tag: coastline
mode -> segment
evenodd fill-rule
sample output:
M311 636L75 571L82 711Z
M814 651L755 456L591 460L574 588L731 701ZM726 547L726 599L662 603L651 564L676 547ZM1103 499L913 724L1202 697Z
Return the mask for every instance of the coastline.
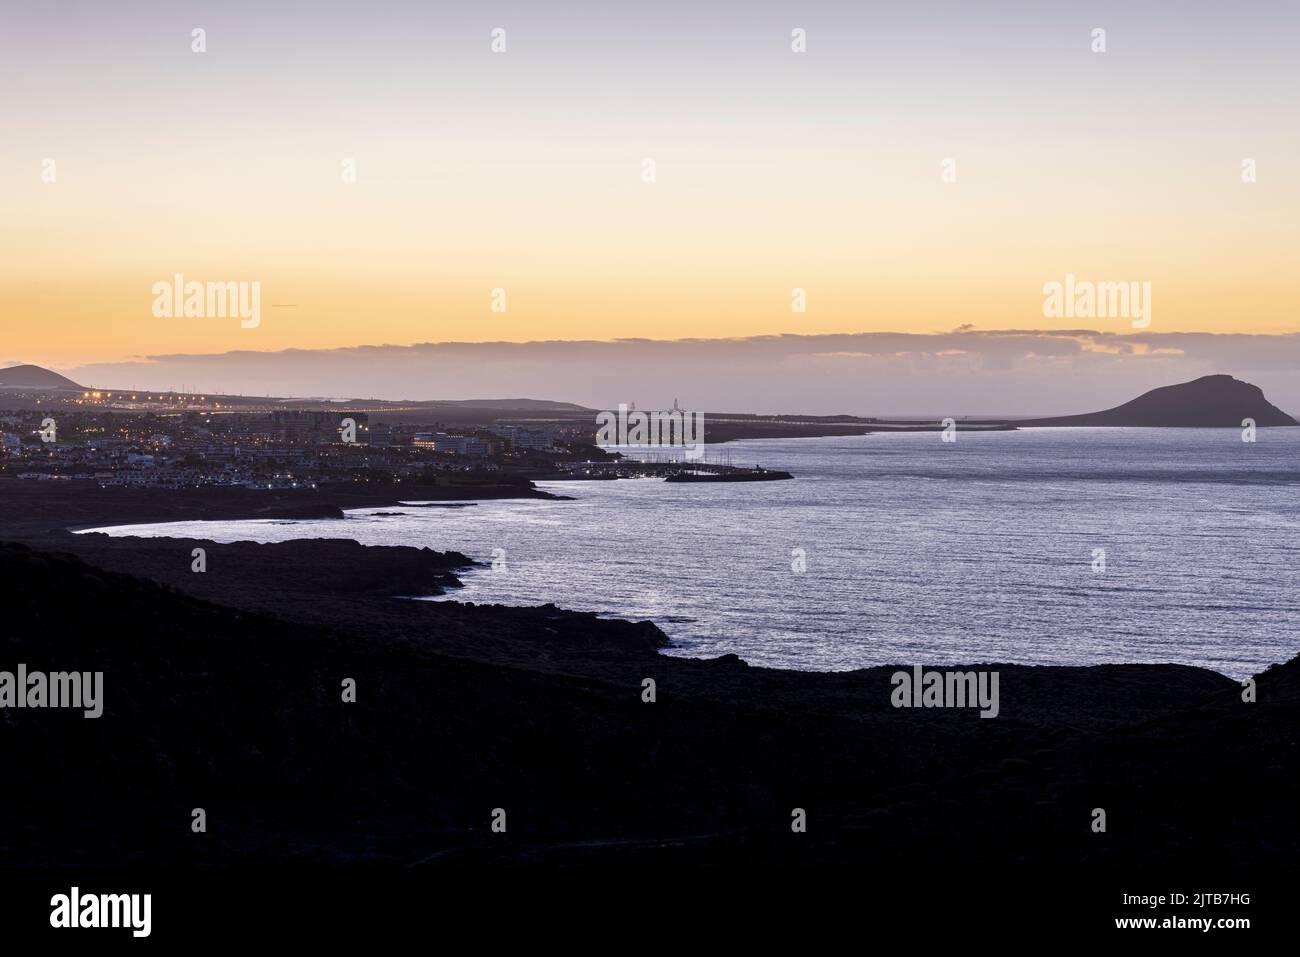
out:
M569 497L539 490L531 481L517 480L432 485L404 483L339 483L308 489L251 489L221 486L179 489L102 488L91 481L50 483L0 479L0 532L31 534L70 532L109 526L198 520L227 521L266 519L286 520L341 517L346 509L400 507L405 502L471 503L475 501L514 498L565 500Z
M24 491L0 505L0 546L0 583L6 608L54 598L5 637L5 660L41 664L71 656L105 671L108 721L96 738L67 741L27 712L0 736L42 785L0 801L13 820L73 819L71 775L129 756L139 784L99 803L83 824L118 836L96 844L96 864L123 864L125 847L146 844L159 861L218 863L333 860L409 863L488 861L686 865L755 862L802 866L932 852L985 869L1064 862L1081 870L1218 866L1218 876L1291 859L1300 847L1295 776L1273 744L1300 731L1300 657L1256 676L1260 704L1242 704L1237 682L1207 670L1175 665L1102 665L1078 668L976 664L1001 673L1001 714L993 721L967 710L898 710L890 703L892 666L848 672L803 672L751 667L732 655L700 660L661 655L668 638L655 625L562 610L398 599L453 586L467 556L405 546L365 546L345 539L301 539L275 544L71 534L61 520L90 528L189 518L197 502L128 495L59 503L57 489ZM219 839L199 846L168 822L162 794L207 793L227 822ZM36 862L89 846L72 830L41 826L7 849L11 862ZM218 518L271 518L320 501L257 493L217 503ZM510 806L525 834L503 845L479 826L486 807ZM1094 839L1086 814L1100 803L1126 819L1162 822ZM380 506L427 496L357 491L346 507ZM340 676L356 678L365 707L350 711L337 702ZM817 827L791 842L790 808L806 807ZM517 487L488 490L488 497L552 497ZM207 549L206 573L190 571L193 547ZM656 681L658 700L643 701L644 680Z

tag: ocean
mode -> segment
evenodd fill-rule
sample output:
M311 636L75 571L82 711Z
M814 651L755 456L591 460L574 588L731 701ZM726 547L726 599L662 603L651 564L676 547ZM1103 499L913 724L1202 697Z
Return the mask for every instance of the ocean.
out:
M464 574L465 586L440 600L563 607L656 622L674 642L668 654L707 657L733 653L754 665L806 670L842 670L885 664L1014 663L1036 665L1169 662L1206 667L1240 679L1300 651L1300 429L1264 429L1248 444L1235 429L1113 429L963 432L949 445L936 432L737 442L722 446L736 463L789 470L796 480L764 483L680 484L651 479L541 483L574 501L487 501L459 507L361 509L341 521L187 522L99 529L113 534L170 535L267 542L310 536L461 551L490 565Z

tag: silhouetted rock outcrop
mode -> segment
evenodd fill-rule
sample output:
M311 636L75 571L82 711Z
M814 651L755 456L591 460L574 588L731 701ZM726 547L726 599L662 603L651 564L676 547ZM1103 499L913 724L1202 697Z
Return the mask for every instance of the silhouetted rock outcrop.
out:
M1203 376L1190 382L1154 389L1118 407L1093 413L1037 419L1016 423L1023 426L1128 426L1151 427L1241 427L1244 419L1252 418L1257 426L1296 426L1300 423L1267 401L1259 387L1224 374Z
M47 390L83 390L82 386L59 374L35 365L27 364L0 369L0 388L9 388Z
M206 574L190 571L191 541L50 534L59 552L0 543L0 670L103 672L103 716L0 707L0 755L21 773L0 792L0 857L7 866L93 866L372 862L445 868L483 863L628 864L669 869L707 865L852 866L872 855L896 869L917 860L931 878L936 860L962 874L1002 867L1130 879L1136 868L1182 876L1199 867L1226 881L1285 865L1297 854L1297 658L1258 675L1258 702L1245 703L1239 683L1204 669L1160 664L1065 668L981 665L1001 673L1001 714L992 722L967 709L899 710L891 706L891 666L825 675L749 667L733 655L707 661L663 656L664 634L653 626L561 610L402 600L467 560L459 554L327 540L266 545L209 542ZM221 826L197 840L188 827L191 806L219 809ZM1103 835L1088 828L1091 808L1105 807L1122 825ZM509 834L493 834L485 822L495 806L510 810ZM790 809L806 808L816 827L793 835ZM656 680L657 702L643 700L645 678ZM341 698L344 679L355 681L356 703Z

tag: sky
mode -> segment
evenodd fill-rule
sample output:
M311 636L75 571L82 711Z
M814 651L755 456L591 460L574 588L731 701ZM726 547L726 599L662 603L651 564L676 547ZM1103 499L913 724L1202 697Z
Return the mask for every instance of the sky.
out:
M589 3L87 2L10 0L0 7L0 363L36 362L98 385L169 386L184 369L211 369L203 388L350 395L444 398L449 381L412 382L370 364L425 343L585 343L621 340L714 340L694 353L720 363L749 361L727 343L755 337L900 334L908 345L859 384L859 412L893 401L899 381L939 407L961 368L966 394L998 412L1052 412L1032 390L1039 374L1084 381L1104 365L1089 347L1046 358L1031 346L980 371L914 357L942 353L952 330L1043 332L1037 347L1054 349L1080 327L1103 335L1214 334L1261 348L1300 332L1300 5L1279 2L1201 3ZM1064 279L1150 284L1150 325L1136 330L1127 316L1045 316L1043 285ZM184 281L259 283L261 316L253 328L230 316L156 316L155 285ZM632 370L535 364L510 392L596 404ZM1126 387L1172 371L1167 354L1133 343L1120 359ZM666 362L644 374L646 391L703 397L698 374ZM806 377L781 392L795 410L820 411L819 370L785 365L770 374ZM730 408L757 408L773 396L764 382L728 375ZM479 394L497 380L468 373L454 382ZM791 50L793 30L806 30L806 53ZM504 29L505 53L491 50L495 28ZM337 355L368 355L368 363L338 364ZM1180 369L1202 368L1204 358L1182 356ZM204 30L205 52L193 52L195 28Z

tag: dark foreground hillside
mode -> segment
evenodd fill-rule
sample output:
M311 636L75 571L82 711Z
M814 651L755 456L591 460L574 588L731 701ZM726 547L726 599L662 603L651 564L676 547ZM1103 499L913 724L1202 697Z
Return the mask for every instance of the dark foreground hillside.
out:
M104 671L104 717L87 721L77 712L0 709L0 753L11 773L0 791L0 858L7 866L147 863L386 862L441 867L480 862L845 865L884 860L973 868L1026 867L1050 873L1151 871L1242 875L1291 866L1300 847L1296 815L1300 682L1296 660L1259 676L1259 703L1243 704L1235 681L1185 666L1001 667L1001 716L983 721L972 711L892 709L888 668L835 675L751 669L733 658L697 661L661 657L657 628L562 612L399 600L371 582L350 591L267 574L295 546L208 545L210 572L190 574L187 542L68 536L65 543L90 559L12 544L0 546L1 669ZM314 558L344 557L359 570L372 550L391 572L446 574L435 553L323 542ZM793 808L807 810L808 833L791 833ZM191 833L191 811L206 810L208 833ZM1107 833L1089 829L1095 807L1107 809ZM507 811L507 833L489 829L494 807ZM656 703L640 700L645 676L659 683ZM356 680L356 703L340 700L345 677Z

